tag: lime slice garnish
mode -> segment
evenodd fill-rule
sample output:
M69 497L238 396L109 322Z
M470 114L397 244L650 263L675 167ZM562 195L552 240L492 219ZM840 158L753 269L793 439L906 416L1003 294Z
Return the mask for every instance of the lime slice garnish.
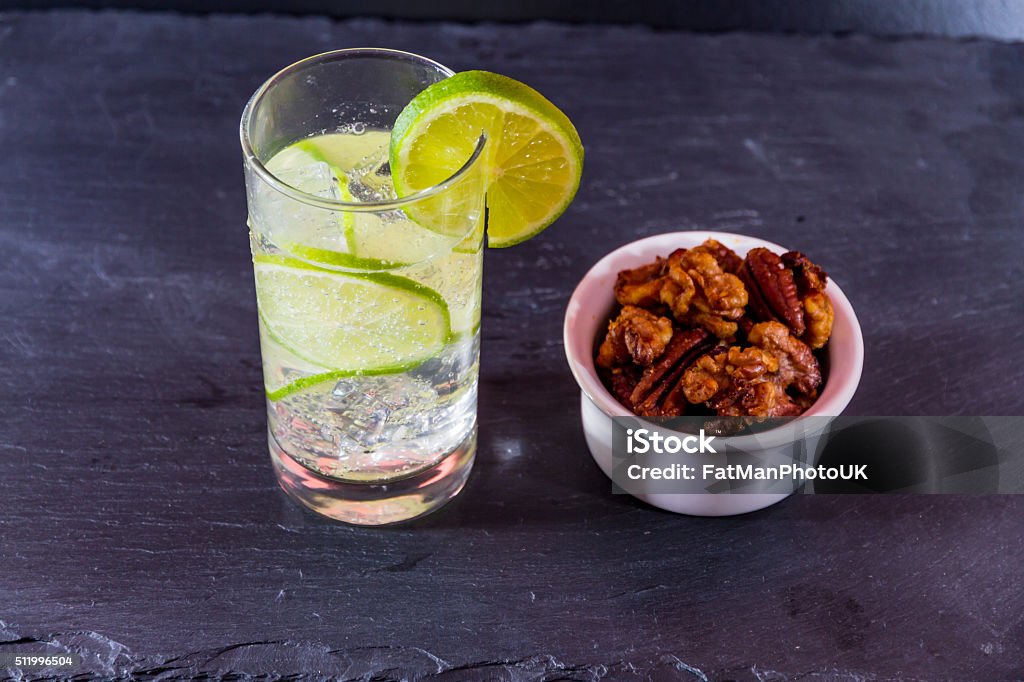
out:
M400 210L360 211L296 208L294 217L271 223L273 243L288 254L302 260L327 267L360 270L390 270L414 264L453 248L466 231L467 219L465 212L456 213L461 229L450 235L425 230ZM272 158L268 165L272 172L302 191L351 203L366 201L395 198L387 171L382 174L380 166L386 167L390 132L368 129L363 134L332 134L301 140L287 147Z
M391 137L390 158L392 177L399 197L439 184L453 175L473 154L482 132L488 136L484 156L478 163L485 163L489 246L506 247L525 241L547 227L568 208L580 184L584 151L579 137L568 117L538 92L515 80L482 70L458 73L425 89L407 105L396 121ZM437 230L438 219L427 211L418 211L410 215L426 226Z
M451 338L449 311L444 299L434 290L406 278L387 273L347 273L322 269L288 257L256 255L254 263L259 312L266 334L282 351L303 360L305 370L321 368L317 382L306 376L283 385L268 386L268 394L286 394L332 377L388 373L406 371L437 355Z

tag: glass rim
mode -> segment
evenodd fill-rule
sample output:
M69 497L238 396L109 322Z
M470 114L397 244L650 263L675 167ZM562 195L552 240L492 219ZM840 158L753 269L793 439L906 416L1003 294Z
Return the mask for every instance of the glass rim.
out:
M436 184L400 198L389 200L369 202L350 202L313 195L290 185L269 171L256 154L249 139L249 130L255 109L266 94L284 78L312 64L344 57L371 56L414 60L434 67L446 77L454 76L454 71L435 61L414 53L386 48L368 48L364 47L334 50L316 54L295 62L281 69L265 81L252 95L243 109L239 127L240 140L245 161L263 181L279 192L297 201L321 208L354 212L375 212L396 210L430 197L440 194L460 181L482 156L487 140L486 133L482 131L473 153L450 177Z

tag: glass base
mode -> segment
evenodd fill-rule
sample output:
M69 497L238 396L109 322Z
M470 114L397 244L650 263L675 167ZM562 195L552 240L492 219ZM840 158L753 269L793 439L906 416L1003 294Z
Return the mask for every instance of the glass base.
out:
M458 494L463 487L472 468L476 451L477 431L476 426L462 443L433 465L414 474L380 483L352 482L323 476L302 465L281 449L272 433L268 433L271 458L279 484L290 497L312 510L329 518L356 525L373 526L393 524L420 517L438 509Z

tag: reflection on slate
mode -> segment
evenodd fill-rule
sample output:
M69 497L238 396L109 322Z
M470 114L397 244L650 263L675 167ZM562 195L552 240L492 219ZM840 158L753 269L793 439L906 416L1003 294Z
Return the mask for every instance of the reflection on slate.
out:
M935 419L923 418L881 418L849 424L848 420L837 420L827 439L818 459L818 465L866 464L870 474L867 481L821 480L809 484L815 493L899 492L904 493L994 493L1000 491L1000 464L1010 462L1010 453L1001 453L993 442L991 433L980 417ZM1007 491L1019 492L1021 481L1002 481Z

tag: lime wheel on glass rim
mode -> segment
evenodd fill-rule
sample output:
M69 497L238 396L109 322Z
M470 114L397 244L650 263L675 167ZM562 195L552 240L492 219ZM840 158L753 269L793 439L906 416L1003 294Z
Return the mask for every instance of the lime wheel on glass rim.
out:
M487 137L482 160L486 192L488 245L497 248L512 246L535 236L558 218L572 202L581 181L584 151L578 133L566 115L537 91L511 78L483 71L460 72L425 89L406 106L396 121L391 135L390 162L393 184L400 197L440 184L456 173L475 151L482 133ZM412 215L428 229L432 222L430 215Z

